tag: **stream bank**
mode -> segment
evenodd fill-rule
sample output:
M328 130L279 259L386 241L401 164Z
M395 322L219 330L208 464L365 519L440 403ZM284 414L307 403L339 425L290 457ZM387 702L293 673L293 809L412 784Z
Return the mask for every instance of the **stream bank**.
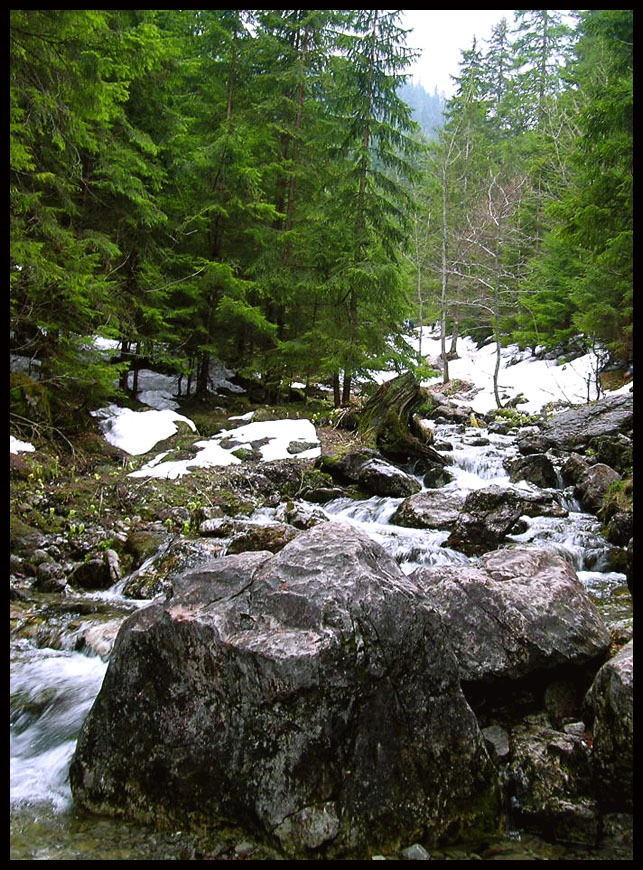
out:
M171 483L136 481L128 498L130 481L119 481L126 490L117 497L129 507L148 499L149 519L119 512L102 525L89 523L78 533L79 517L67 517L59 532L30 539L27 533L14 537L21 542L14 557L14 635L18 640L15 665L26 680L30 663L39 691L21 684L14 724L18 733L26 736L38 722L43 732L34 742L46 744L60 732L60 724L49 729L44 715L64 707L79 707L74 725L64 724L66 734L76 732L87 711L86 701L43 695L42 686L57 687L57 677L39 675L37 661L58 659L66 670L82 651L107 656L115 625L127 613L150 603L150 599L128 600L122 596L123 582L131 573L103 591L76 590L65 595L34 590L43 554L61 553L56 564L63 564L63 542L76 537L84 541L85 554L93 555L101 541L109 540L125 565L140 573L142 568L162 550L173 565L161 579L167 583L187 568L195 554L177 554L178 544L187 547L190 541L206 542L211 552L224 553L232 538L242 530L220 522L227 517L261 530L274 525L280 508L325 489L322 501L307 502L325 513L327 522L337 518L360 526L390 553L405 573L441 564L467 564L475 558L444 545L449 531L398 526L389 522L403 500L402 496L338 497L328 500L337 482L323 478L310 460L301 461L257 466L252 475L231 469L224 474ZM559 490L568 501L568 517L521 516L522 525L509 534L509 542L539 546L548 541L564 551L610 627L614 650L631 637L631 604L623 572L611 570L611 546L601 534L601 523L572 503L573 495ZM77 845L90 850L103 839L103 848L138 858L146 847L153 859L155 849L195 859L205 856L262 858L262 848L239 833L212 845L197 844L184 834L173 840L166 835L136 834L136 828L119 822L86 818L56 802L69 800L64 784L58 783L44 800L54 811L28 821L29 811L14 808L15 858L26 857L25 850L52 849L51 843L33 844L38 832L54 830L68 820L70 858ZM435 423L437 441L452 444L454 480L439 489L447 494L510 484L504 461L519 455L516 436L445 421ZM627 820L607 820L614 825L614 837L603 837L603 846L548 844L540 837L510 828L511 837L464 851L456 845L431 851L432 858L506 860L512 857L599 860L609 858L628 859ZM43 487L42 500L32 507L47 516L53 489ZM537 697L526 703L532 717L539 714ZM210 521L208 536L195 533ZM100 667L93 683L96 692L101 681ZM160 509L170 511L166 517L152 514ZM211 504L193 502L198 494ZM216 529L235 533L211 535ZM75 554L84 552L76 540ZM28 575L26 564L36 569Z

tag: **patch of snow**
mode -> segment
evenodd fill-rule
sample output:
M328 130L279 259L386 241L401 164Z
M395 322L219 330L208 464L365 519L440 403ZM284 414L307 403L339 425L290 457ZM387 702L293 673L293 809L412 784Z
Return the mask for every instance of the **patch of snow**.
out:
M227 419L232 420L251 421L255 414L255 411L251 411L243 415L235 416L231 416Z
M166 454L160 454L137 471L130 473L130 477L150 477L174 479L188 473L192 468L202 467L225 466L242 462L231 452L241 445L267 439L267 443L259 447L261 454L261 461L290 458L315 458L320 455L320 447L316 446L293 456L287 449L291 442L295 441L319 444L314 425L307 419L296 420L292 419L251 423L234 429L223 429L210 439L196 442L193 446L200 450L194 459L160 462ZM220 442L228 438L234 440L234 445L226 449L222 447Z
M260 447L263 462L277 459L292 458L292 454L287 453L287 446L293 441L303 441L319 444L314 425L308 419L287 419L262 422L250 423L232 430L224 430L213 437L218 439L228 437L234 438L235 442L248 443L268 438L268 443ZM315 458L320 455L320 448L316 447L298 454L298 458Z
M518 405L516 410L531 414L537 413L551 401L583 404L598 398L595 382L597 355L592 352L559 366L555 360L537 359L528 352L520 351L517 344L501 349L501 366L499 374L499 390L505 401L522 393L527 401ZM486 413L496 408L493 386L493 376L496 360L495 344L491 343L479 348L469 336L458 338L457 351L459 358L449 361L449 375L451 380L462 380L472 383L478 390L472 399L452 399L456 403L470 406L474 412ZM422 354L430 360L438 359L441 351L439 332L433 327L424 327L422 335ZM630 392L631 382L616 391L608 391L606 395ZM426 386L441 384L441 376L422 382ZM390 380L395 373L382 373L379 383ZM410 343L417 353L418 338L416 330L416 339ZM451 337L447 337L447 345L451 344Z
M170 409L145 411L138 412L127 408L121 408L115 405L111 405L90 413L100 419L99 425L107 442L132 455L146 454L157 443L175 434L177 430L177 421L185 422L193 431L197 431L194 422Z
M201 449L196 457L192 459L163 462L159 462L167 453L160 454L137 471L129 473L128 477L150 477L168 479L175 479L189 473L191 468L200 467L226 466L232 464L240 464L240 460L229 451L224 450L217 442L210 440L196 442L193 446Z
M18 440L14 436L10 436L10 453L29 452L35 452L35 447L31 443Z

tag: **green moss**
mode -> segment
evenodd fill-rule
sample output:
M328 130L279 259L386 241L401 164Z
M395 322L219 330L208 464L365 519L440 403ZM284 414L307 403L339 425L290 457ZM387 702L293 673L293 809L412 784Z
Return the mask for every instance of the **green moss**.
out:
M520 412L513 408L501 408L495 409L490 413L494 419L506 420L516 427L529 426L533 425L538 422L540 417Z

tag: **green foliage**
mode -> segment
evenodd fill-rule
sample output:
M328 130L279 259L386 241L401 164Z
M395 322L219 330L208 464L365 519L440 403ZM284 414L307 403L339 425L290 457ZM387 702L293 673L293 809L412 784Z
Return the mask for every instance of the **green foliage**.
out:
M349 402L352 377L367 377L370 368L403 371L413 364L402 341L404 321L441 317L445 326L533 345L563 342L579 330L628 359L632 341L632 12L624 9L579 12L574 35L556 11L517 11L513 28L500 21L486 46L475 43L464 53L455 96L448 103L440 139L427 147L412 116L419 87L405 83L410 52L394 10L10 10L10 320L13 352L41 361L40 387L54 427L112 397L117 378L125 389L127 368L149 360L189 377L202 398L207 394L210 356L255 374L275 393L292 380L333 379L336 402ZM119 367L90 351L84 337L97 334L120 340L124 361Z

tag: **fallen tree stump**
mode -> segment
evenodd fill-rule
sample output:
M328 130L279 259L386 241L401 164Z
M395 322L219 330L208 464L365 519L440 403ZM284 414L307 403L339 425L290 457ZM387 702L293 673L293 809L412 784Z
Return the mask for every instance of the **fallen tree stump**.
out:
M377 447L385 456L398 461L404 461L408 459L423 459L443 465L449 464L448 460L432 447L429 442L432 437L432 431L421 426L415 412L432 400L428 390L420 386L411 370L381 385L376 392L368 401L359 415L358 432L363 439Z

